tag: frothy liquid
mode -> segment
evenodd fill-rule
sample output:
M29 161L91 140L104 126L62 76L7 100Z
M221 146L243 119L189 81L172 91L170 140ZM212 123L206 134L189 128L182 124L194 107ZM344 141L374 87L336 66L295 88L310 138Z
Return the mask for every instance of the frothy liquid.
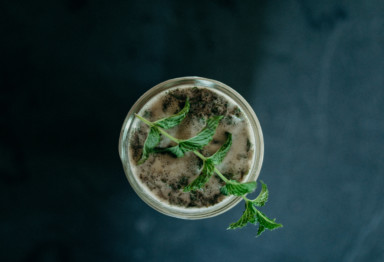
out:
M190 109L188 114L181 124L166 131L178 139L187 139L193 137L204 128L207 119L212 116L220 115L225 116L221 121L211 142L201 150L202 154L208 157L215 153L226 140L226 132L232 133L232 145L223 162L216 167L228 178L241 181L247 176L252 164L255 143L251 134L251 129L249 121L235 102L226 95L216 90L200 87L176 87L163 92L152 98L138 113L149 120L154 121L175 114L183 108L187 96L190 101ZM217 175L213 175L208 183L200 190L184 193L183 188L194 180L200 173L203 162L192 152L187 152L183 158L177 158L168 153L161 153L151 154L145 163L141 165L136 165L142 154L142 148L150 128L136 118L130 133L129 154L133 173L149 192L156 198L166 204L189 208L197 208L213 206L223 200L225 196L220 193L220 188L224 183ZM176 144L163 135L159 147L168 147Z

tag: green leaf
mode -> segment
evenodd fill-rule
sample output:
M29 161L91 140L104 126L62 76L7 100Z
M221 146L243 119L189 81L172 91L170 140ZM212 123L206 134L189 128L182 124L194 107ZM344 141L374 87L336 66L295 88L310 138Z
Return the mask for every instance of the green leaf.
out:
M259 224L257 235L258 236L262 234L265 230L265 227Z
M265 229L273 230L282 227L282 225L270 219L264 214L260 211L256 209L252 201L246 201L245 206L245 210L242 215L240 219L236 222L229 225L228 229L232 229L241 228L247 225L247 223L255 224L259 223L259 227L258 229L257 236L258 236L265 231Z
M164 129L168 129L178 125L182 122L188 113L190 108L189 98L187 96L183 109L176 114L169 117L158 120L155 122L154 123L155 125Z
M221 163L225 157L231 146L232 142L232 135L231 133L227 133L227 139L226 141L215 154L209 157L209 159L211 159L215 166Z
M214 173L214 166L213 162L209 159L207 159L204 163L201 174L192 182L187 186L184 188L184 192L189 192L194 190L201 189L209 180Z
M258 183L254 182L240 183L234 180L229 180L229 182L224 186L220 188L221 193L225 195L229 195L242 196L248 193L249 193L253 192L256 188Z
M179 158L184 156L184 151L182 151L182 150L179 146L179 145L176 146L162 149L162 151L164 151L169 152L173 154L177 157Z
M252 203L257 206L264 206L268 199L269 194L267 186L263 181L260 181L262 185L262 189L260 193L259 194L256 199L252 200Z
M189 139L185 140L180 140L179 144L178 145L173 147L167 148L164 150L174 154L178 157L182 157L186 152L193 151L201 149L205 146L211 141L219 122L223 117L224 116L215 116L210 118L209 118L206 125L203 130L202 130L195 136Z
M257 210L250 201L246 201L245 204L245 210L242 215L238 221L230 224L228 228L228 229L232 229L241 228L247 225L247 223L250 223L255 224L256 222L256 216Z
M160 140L160 134L159 130L155 127L151 127L145 142L143 148L142 156L140 160L138 161L138 165L140 165L144 163L148 158L150 153L152 153L155 147L159 144Z
M185 140L181 140L180 144L183 148L189 151L192 151L201 149L205 146L212 140L214 134L215 134L219 121L224 117L222 116L215 116L210 118L209 118L206 125L203 130L202 130L195 136L189 139Z
M281 227L284 225L275 222L275 219L270 219L264 214L260 211L256 209L256 216L257 220L259 223L260 224L257 236L258 236L266 229L273 230ZM261 227L263 228L260 229L260 226Z

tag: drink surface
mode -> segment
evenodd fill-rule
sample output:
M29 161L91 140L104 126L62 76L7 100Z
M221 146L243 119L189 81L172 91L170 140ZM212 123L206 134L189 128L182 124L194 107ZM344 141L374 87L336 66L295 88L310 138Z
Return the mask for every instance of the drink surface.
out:
M181 86L163 91L152 98L152 99L137 113L150 121L154 121L175 114L183 108L186 98L190 99L190 109L188 114L181 124L166 131L177 139L187 139L193 137L205 126L206 121L209 117L218 115L225 116L220 122L212 141L200 151L204 156L209 156L215 153L226 140L226 132L232 133L232 145L224 161L216 167L228 178L241 181L247 176L252 164L255 143L251 134L251 129L249 121L237 104L228 96L216 90L202 87ZM129 137L129 159L131 163L133 173L140 182L155 198L168 205L190 208L200 208L212 206L222 201L226 197L220 193L220 187L224 184L216 175L212 176L209 182L200 190L187 193L183 192L183 188L190 183L199 175L203 162L191 152L186 153L184 157L177 158L168 153L161 153L151 154L144 164L136 165L142 154L142 147L148 134L149 128L139 120L135 118ZM163 135L159 147L167 147L176 145Z

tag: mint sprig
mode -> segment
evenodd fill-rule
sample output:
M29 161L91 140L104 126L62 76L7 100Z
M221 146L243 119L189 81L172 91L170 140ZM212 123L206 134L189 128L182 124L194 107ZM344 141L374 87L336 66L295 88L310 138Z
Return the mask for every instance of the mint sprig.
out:
M245 210L239 220L229 225L228 229L242 228L249 223L254 224L259 224L257 235L258 236L267 229L272 230L283 226L269 218L255 207L264 206L268 199L269 194L266 184L261 181L262 187L261 191L258 196L252 200L247 198L246 195L254 191L257 186L257 182L249 182L241 183L237 181L228 179L217 169L216 165L219 165L225 158L232 144L232 135L227 132L227 139L217 152L207 158L198 151L205 147L212 139L216 131L218 125L223 116L215 116L208 119L206 125L196 136L184 140L175 138L166 132L165 130L179 125L186 118L190 107L189 100L187 97L184 107L175 115L152 122L136 114L134 115L151 128L144 143L142 155L137 164L142 164L147 160L150 154L160 151L166 151L178 157L182 157L188 152L192 152L203 161L203 166L199 176L184 188L184 192L188 192L202 189L215 172L226 184L220 188L220 192L224 195L228 195L241 196L245 202ZM156 148L161 139L161 135L165 136L177 145L166 148Z

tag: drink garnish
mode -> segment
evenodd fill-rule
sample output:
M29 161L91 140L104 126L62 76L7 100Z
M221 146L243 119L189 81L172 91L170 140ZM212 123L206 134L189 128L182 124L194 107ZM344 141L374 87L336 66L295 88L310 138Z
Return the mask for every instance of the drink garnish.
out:
M160 152L167 152L172 154L179 158L184 156L185 153L192 152L204 162L199 176L195 179L183 189L184 193L202 189L203 187L215 173L225 182L224 186L220 188L220 192L224 195L230 195L239 196L243 198L245 202L245 210L238 221L230 224L228 229L234 229L243 227L250 223L255 225L259 224L257 235L258 236L267 229L272 230L282 227L282 225L269 218L255 207L264 206L268 199L269 194L267 185L261 180L262 189L258 196L254 199L248 199L246 195L255 191L257 186L257 182L248 182L242 183L231 179L227 179L216 167L224 160L232 144L232 134L227 132L227 138L224 144L212 155L208 157L198 152L210 143L216 131L218 125L223 116L214 116L209 118L206 122L206 126L194 137L187 139L177 139L165 131L180 124L188 114L190 106L188 97L183 108L177 114L152 122L137 114L134 115L151 128L144 143L141 159L138 161L138 165L143 164L148 158L150 154ZM163 148L157 147L161 140L162 134L177 145L171 147Z

